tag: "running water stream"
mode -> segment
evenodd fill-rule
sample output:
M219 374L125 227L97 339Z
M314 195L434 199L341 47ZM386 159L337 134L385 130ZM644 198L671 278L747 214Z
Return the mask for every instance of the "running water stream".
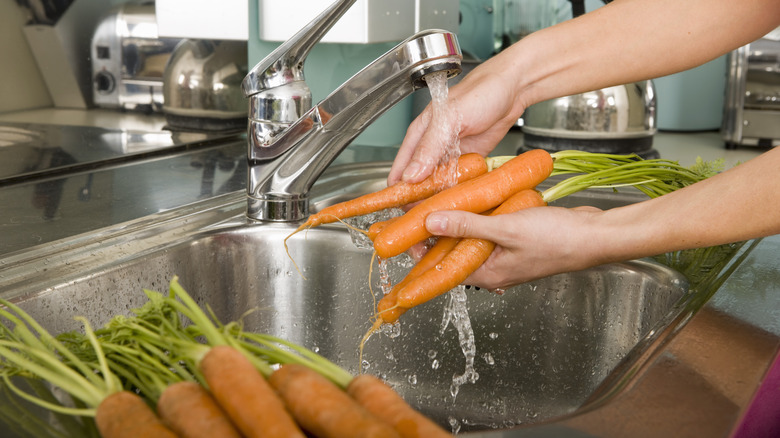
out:
M460 143L459 139L460 121L459 116L450 109L448 103L449 92L446 72L438 72L427 75L425 79L431 95L431 108L429 124L429 131L435 135L433 141L441 148L439 162L434 172L434 178L441 187L445 188L453 186L457 183L457 162L460 155Z
M446 187L454 186L457 181L457 162L460 155L460 144L459 139L460 121L459 116L448 106L448 93L447 76L444 71L426 76L426 81L431 94L431 119L429 123L429 128L436 136L435 140L442 146L441 158L434 177L438 182ZM463 384L476 382L479 376L474 367L474 359L476 355L476 348L473 331L467 308L467 295L463 286L459 286L449 292L440 330L443 334L450 324L457 332L460 346L465 359L465 368L463 374L453 376L450 392L454 400Z
M460 155L460 145L459 141L460 117L448 107L448 88L446 71L427 75L426 80L431 96L431 110L428 114L429 119L429 130L434 136L431 140L441 147L439 162L434 173L435 182L445 189L457 183L457 162ZM476 356L476 348L473 331L467 308L467 295L463 286L459 286L449 292L440 328L442 335L451 324L457 333L460 347L465 358L465 368L463 374L453 376L450 392L454 401L462 385L466 383L475 383L479 377L474 367L474 360ZM405 255L391 260L379 260L377 266L380 282L379 286L384 294L388 294L392 286L389 282L389 263L409 264L410 260ZM366 229L371 223L401 214L401 210L393 210L350 220L349 224L361 229ZM397 337L400 333L400 324L384 324L381 330L386 336ZM361 233L353 233L353 242L362 247L368 247L371 243Z

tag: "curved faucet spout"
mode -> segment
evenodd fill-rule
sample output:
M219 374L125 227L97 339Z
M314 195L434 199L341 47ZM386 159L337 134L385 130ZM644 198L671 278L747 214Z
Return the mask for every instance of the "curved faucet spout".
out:
M450 77L460 73L462 56L455 34L445 31L433 30L421 32L404 41L364 68L315 106L291 123L280 123L271 119L287 111L291 113L300 108L300 91L306 86L300 81L260 91L250 97L249 126L248 130L249 152L248 215L252 219L276 221L298 221L308 216L308 193L317 178L361 132L387 110L417 89L425 87L425 75L444 70Z

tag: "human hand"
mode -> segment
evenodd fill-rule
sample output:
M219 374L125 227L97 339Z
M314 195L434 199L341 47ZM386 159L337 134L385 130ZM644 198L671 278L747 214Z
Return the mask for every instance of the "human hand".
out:
M502 288L559 273L583 269L607 262L601 252L599 239L594 239L594 229L592 225L603 212L593 207L583 207L571 209L559 207L532 208L511 214L486 216L459 211L443 211L430 214L426 221L426 228L435 235L486 239L496 243L496 248L488 260L463 283L491 289Z
M499 54L480 65L449 90L447 105L449 122L457 132L461 153L477 153L486 156L504 136L522 113L524 107L516 96L513 82L504 65L508 61ZM418 182L430 175L440 160L447 144L452 141L451 132L445 132L432 125L433 115L433 106L429 105L410 125L388 176L388 186L400 181Z

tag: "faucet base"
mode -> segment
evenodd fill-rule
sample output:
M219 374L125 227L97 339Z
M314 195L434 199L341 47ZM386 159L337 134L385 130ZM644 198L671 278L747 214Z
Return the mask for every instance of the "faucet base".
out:
M261 199L250 196L247 197L247 215L250 219L262 221L271 221L286 222L302 220L309 216L308 207L308 197L303 196L289 197L275 197L271 195Z

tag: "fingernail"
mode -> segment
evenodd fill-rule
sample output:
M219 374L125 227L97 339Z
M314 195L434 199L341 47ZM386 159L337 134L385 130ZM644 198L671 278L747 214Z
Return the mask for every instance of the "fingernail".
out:
M448 219L446 216L433 214L426 219L426 227L428 231L435 234L445 231L447 227L448 223Z
M413 179L419 175L421 168L420 164L416 162L411 162L406 168L403 173L402 178L404 181L408 180Z

